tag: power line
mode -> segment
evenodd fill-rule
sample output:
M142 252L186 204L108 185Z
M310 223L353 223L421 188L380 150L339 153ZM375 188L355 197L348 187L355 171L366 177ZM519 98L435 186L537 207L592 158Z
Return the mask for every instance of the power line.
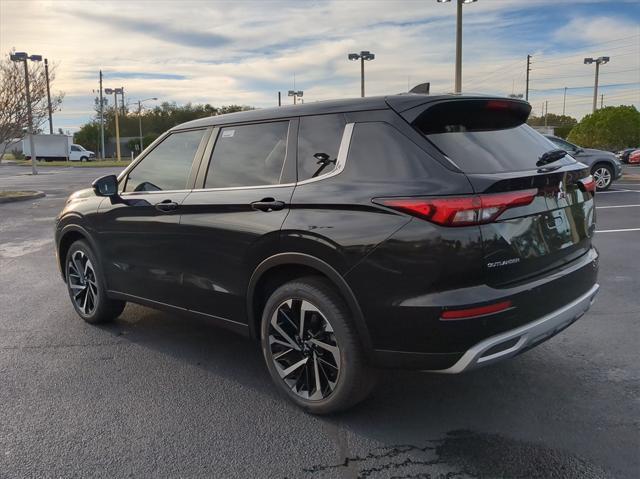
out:
M607 88L627 86L634 85L640 85L640 82L630 82L626 83L620 83L614 84L600 85L599 88ZM533 91L543 92L548 91L562 90L566 87L562 87L542 89L529 89ZM584 86L567 87L569 90L574 89L584 89L593 88L593 85L588 85Z
M537 76L533 78L537 80L552 79L570 78L579 77L592 77L594 73L579 73L581 74L567 75L556 75L540 77ZM624 73L634 71L640 73L640 68L630 68L632 69L616 70L618 71L604 70L602 71L601 75L608 75L620 73Z

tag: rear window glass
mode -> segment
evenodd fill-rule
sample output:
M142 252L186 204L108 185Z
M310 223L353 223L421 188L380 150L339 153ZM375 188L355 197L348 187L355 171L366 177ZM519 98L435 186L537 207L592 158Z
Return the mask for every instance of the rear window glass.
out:
M473 100L448 102L430 108L416 120L415 125L422 133L463 171L469 173L493 173L536 169L536 162L543 153L558 148L553 143L524 123L531 108L525 103L496 100ZM559 166L576 162L569 155L551 165Z

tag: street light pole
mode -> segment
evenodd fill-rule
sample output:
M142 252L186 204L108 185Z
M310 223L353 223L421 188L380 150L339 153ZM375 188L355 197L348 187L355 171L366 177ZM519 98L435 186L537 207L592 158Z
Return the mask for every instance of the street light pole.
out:
M113 89L107 88L104 90L106 94L113 94L114 96L115 123L116 137L116 149L117 161L121 160L120 136L119 131L119 116L118 111L119 109L117 97L118 94L123 94L123 88L117 88Z
M462 17L462 0L457 0L456 27L456 55L455 76L455 80L454 93L461 93L462 87Z
M598 90L599 72L599 68L600 64L605 64L610 61L610 57L606 56L602 56L597 58L584 58L584 64L590 64L595 63L596 67L595 68L595 77L593 99L593 103L592 112L595 112L597 108Z
M99 82L100 92L99 96L100 106L100 123L101 145L101 159L105 159L105 152L104 129L104 112L103 89L103 75L101 69L99 72Z
M50 92L49 70L48 69L48 59L45 58L44 61L45 70L46 84L47 97L48 105L48 110L49 124L50 134L53 134L52 114L52 110Z
M368 51L362 51L359 53L348 53L348 60L354 61L356 60L360 60L361 68L361 97L365 98L365 84L364 61L370 61L375 59L375 54Z
M297 98L302 98L304 93L302 90L294 91L296 90L289 90L288 92L288 96L293 97L293 104L296 105L297 103Z
M142 108L142 103L146 102L147 101L154 101L158 99L155 97L151 97L153 98L149 98L137 101L138 105L139 130L139 141L140 151L141 153L144 148L143 144L142 123L142 118L141 114Z
M37 157L37 153L35 147L32 109L30 91L30 86L27 60L36 61L42 61L42 55L33 55L29 56L26 52L17 52L10 55L10 59L15 62L23 62L24 66L27 109L28 131L31 159L32 171L32 175L37 175L38 173L36 165Z
M455 93L461 93L462 87L462 10L463 4L472 3L476 2L478 0L456 0L456 53L455 76L455 84L454 89ZM437 0L438 3L447 3L452 0Z

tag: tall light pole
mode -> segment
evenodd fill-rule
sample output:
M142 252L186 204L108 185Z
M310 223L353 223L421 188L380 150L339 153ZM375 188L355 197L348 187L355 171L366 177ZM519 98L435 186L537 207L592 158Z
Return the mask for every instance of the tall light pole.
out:
M142 118L141 114L142 108L142 103L143 103L147 101L156 101L159 99L155 97L151 97L153 98L149 98L137 101L138 105L139 130L139 139L140 151L141 153L144 148L143 144L142 123Z
M99 85L100 91L99 95L100 107L100 121L101 155L101 159L105 159L105 152L104 129L104 111L103 88L103 78L102 69L99 72Z
M361 97L365 97L365 86L364 61L370 61L375 59L375 54L368 51L362 51L359 53L348 53L348 60L353 61L360 60L361 68Z
M117 97L118 94L123 94L123 88L119 88L113 89L109 88L105 88L104 92L108 95L113 93L114 97L115 123L116 137L116 149L117 161L121 161L120 135L119 134L119 118L118 111L119 109Z
M53 134L52 114L52 110L50 92L49 70L48 69L48 59L45 58L44 61L45 72L46 82L46 86L48 106L48 110L49 124L50 134Z
M28 123L28 129L32 169L32 175L38 175L36 164L37 156L35 149L32 112L29 79L27 60L36 61L42 61L42 55L29 55L25 52L17 52L10 55L10 59L15 62L23 62L25 75L25 83Z
M456 55L455 78L455 93L461 93L462 89L462 8L463 4L473 3L478 0L456 0L457 4L456 35ZM446 3L451 2L451 0L437 0L438 3Z
M599 77L599 68L600 64L604 64L609 63L610 57L606 56L602 56L597 58L584 58L584 64L589 64L596 63L595 72L595 78L593 98L593 107L592 112L595 112L597 108L598 81Z
M299 91L293 90L289 90L288 92L288 96L293 97L293 103L294 105L297 104L297 98L302 98L304 93L302 90L297 90Z

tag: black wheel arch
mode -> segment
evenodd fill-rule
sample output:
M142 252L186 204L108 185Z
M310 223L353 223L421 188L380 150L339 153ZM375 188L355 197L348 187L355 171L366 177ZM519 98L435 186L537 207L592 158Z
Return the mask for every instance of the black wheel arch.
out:
M353 315L354 324L366 355L370 359L372 352L372 345L371 340L362 311L353 292L343 277L330 265L317 257L302 253L289 252L276 254L262 261L255 269L249 281L247 291L246 304L250 337L257 340L260 338L260 330L261 308L259 312L260 301L258 294L268 277L277 271L287 269L292 272L289 279L293 279L313 273L326 277L336 288L347 304Z
M66 282L65 271L65 261L68 250L75 241L84 240L90 245L99 263L101 263L101 259L100 250L95 240L90 232L82 226L74 223L70 223L62 227L57 234L56 248L58 259L58 265L64 281ZM102 272L102 265L100 264L100 271Z

